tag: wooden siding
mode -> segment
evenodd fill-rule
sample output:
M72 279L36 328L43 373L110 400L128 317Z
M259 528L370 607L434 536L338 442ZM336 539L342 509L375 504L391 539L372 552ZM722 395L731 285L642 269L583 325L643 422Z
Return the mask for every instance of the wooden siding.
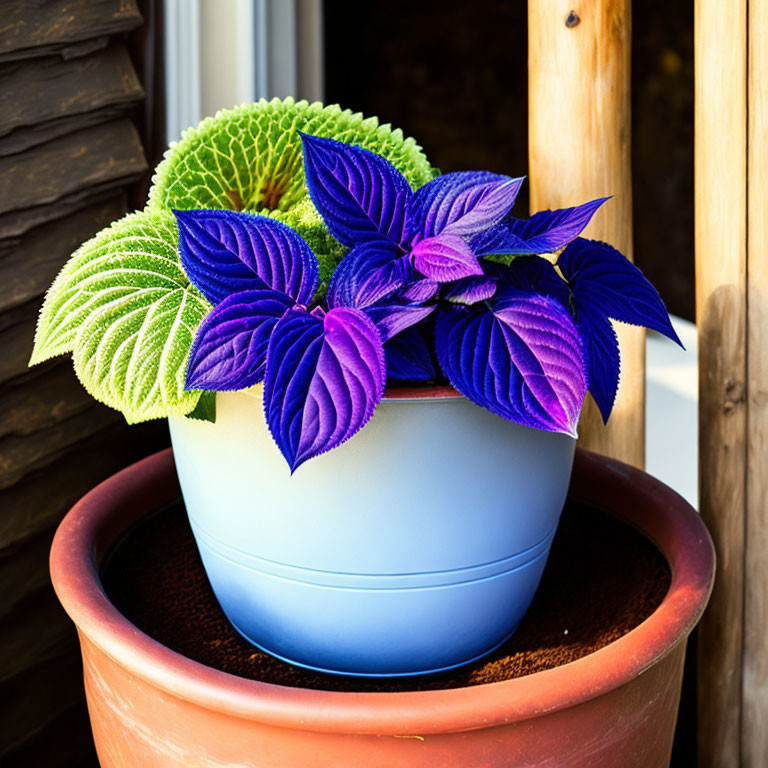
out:
M68 359L54 360L30 370L27 366L38 312L44 292L71 252L105 225L126 212L133 187L147 178L148 165L134 116L145 94L129 55L126 34L143 22L135 0L5 0L0 9L0 90L3 106L0 122L0 451L0 665L0 764L4 766L96 766L86 713L75 627L58 604L49 581L47 557L55 527L70 506L91 487L120 468L167 443L164 424L127 427L121 415L92 401L77 382Z

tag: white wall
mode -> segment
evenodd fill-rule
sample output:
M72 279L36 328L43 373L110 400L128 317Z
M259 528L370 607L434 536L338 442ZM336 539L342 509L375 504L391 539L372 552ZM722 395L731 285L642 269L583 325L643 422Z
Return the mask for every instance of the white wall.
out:
M165 0L167 141L177 140L183 130L221 109L263 98L294 96L312 101L323 99L322 0Z
M672 316L673 324L685 347L685 351L661 335L649 331L647 339L646 400L646 470L676 490L698 509L698 365L697 332L694 323Z

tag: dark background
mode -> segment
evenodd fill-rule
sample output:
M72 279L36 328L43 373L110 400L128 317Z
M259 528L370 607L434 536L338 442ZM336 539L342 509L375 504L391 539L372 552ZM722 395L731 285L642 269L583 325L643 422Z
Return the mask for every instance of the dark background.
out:
M161 0L1 0L0 7L0 305L0 613L0 767L5 768L93 768L95 761L83 696L75 630L57 603L48 579L47 554L56 525L74 501L110 473L168 444L167 428L160 422L128 428L120 415L94 402L77 383L68 360L55 360L31 370L26 367L43 292L73 250L111 220L144 202L150 171L164 150ZM376 115L416 138L441 170L484 169L521 176L527 170L526 13L524 0L389 0L385 2L325 0L326 101ZM693 8L689 0L647 0L635 4L633 39L633 145L635 257L675 313L693 320ZM676 766L694 765L693 709L690 693L684 697ZM526 188L518 206L519 216L528 212Z
M475 0L464 2L391 0L387 3L326 0L326 101L371 114L404 130L422 144L430 160L443 171L486 169L515 176L527 174L527 14L525 1ZM636 4L633 16L632 105L635 260L660 291L671 312L694 320L693 201L693 4L682 0L646 0ZM527 215L527 190L523 189L516 210L519 216Z

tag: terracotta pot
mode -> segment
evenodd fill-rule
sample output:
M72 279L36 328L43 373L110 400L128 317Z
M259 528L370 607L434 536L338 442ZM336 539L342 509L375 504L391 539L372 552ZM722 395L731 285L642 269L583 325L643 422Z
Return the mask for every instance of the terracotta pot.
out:
M714 553L708 533L694 510L673 491L636 469L592 454L578 452L570 496L615 513L653 541L667 559L673 575L669 592L653 614L632 631L596 652L565 665L517 679L473 687L402 693L345 693L282 687L239 678L201 665L166 648L136 629L108 600L99 581L99 564L108 548L136 520L179 494L170 450L137 463L100 485L73 508L58 530L51 556L52 579L60 600L79 628L84 662L85 683L95 740L103 768L218 768L357 768L537 766L580 768L660 768L668 765L680 691L685 641L704 609L713 583Z

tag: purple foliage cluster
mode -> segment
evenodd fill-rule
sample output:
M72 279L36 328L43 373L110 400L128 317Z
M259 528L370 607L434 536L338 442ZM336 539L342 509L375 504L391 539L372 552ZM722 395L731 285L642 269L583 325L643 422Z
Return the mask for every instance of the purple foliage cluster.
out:
M317 301L318 263L309 246L289 227L267 217L221 210L178 211L180 259L189 278L215 307L197 330L187 373L187 388L218 391L243 389L263 381L266 423L292 471L305 461L343 443L367 423L384 394L386 380L427 381L439 378L437 367L459 392L497 415L525 426L574 435L586 391L590 391L607 421L615 399L619 375L619 350L611 319L652 328L679 342L659 294L632 263L609 245L578 237L605 198L572 208L540 212L523 221L509 215L523 179L483 172L445 173L414 192L405 179L384 157L331 139L302 135L306 180L311 197L333 236L350 249L334 272L324 301ZM537 255L561 251L555 264ZM513 260L490 257L514 254Z

